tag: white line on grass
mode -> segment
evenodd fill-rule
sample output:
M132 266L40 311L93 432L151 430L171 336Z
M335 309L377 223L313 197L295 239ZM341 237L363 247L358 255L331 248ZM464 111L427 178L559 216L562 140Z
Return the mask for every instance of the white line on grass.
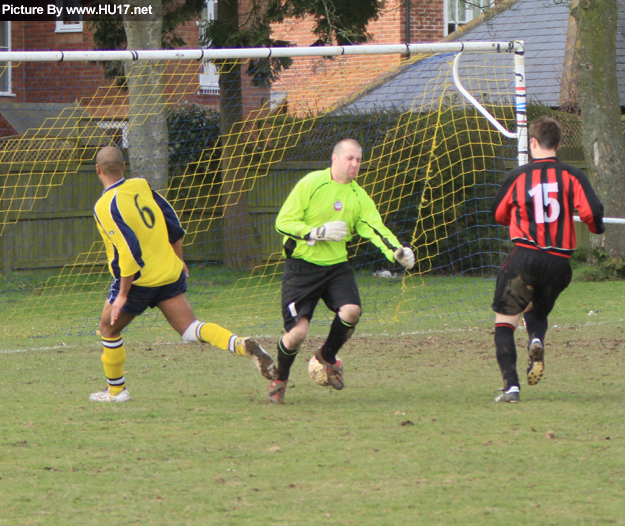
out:
M0 350L0 354L12 354L32 352L37 352L50 350L67 349L71 349L77 346L70 346L63 344L59 345L50 347L40 347L29 349L2 350Z
M480 327L471 327L467 328L458 328L434 329L395 333L390 332L374 333L357 333L353 338L364 337L405 336L435 334L440 334L454 332L468 332L479 331ZM32 352L38 352L50 350L67 349L77 348L77 345L67 345L63 344L61 345L46 347L41 347L30 349L0 350L0 354L14 354ZM608 320L601 322L595 322L589 321L582 324L573 324L582 327L600 326L625 322L625 317L617 320ZM170 346L187 345L182 342L164 341L152 343L163 346ZM275 338L275 334L269 335L254 335L254 338L264 339ZM520 325L518 329L525 330L524 326ZM553 328L559 327L554 324ZM315 337L324 337L322 336L312 336ZM568 325L565 322L564 326Z

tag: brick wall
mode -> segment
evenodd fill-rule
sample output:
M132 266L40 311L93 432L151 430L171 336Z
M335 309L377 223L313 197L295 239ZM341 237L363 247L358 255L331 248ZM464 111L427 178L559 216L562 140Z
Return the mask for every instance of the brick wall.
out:
M444 38L444 0L412 0L410 12L410 43L435 42ZM405 39L405 29L402 37ZM403 23L405 24L405 17Z
M127 94L115 85L113 79L105 79L102 65L94 63L22 63L12 68L12 86L15 96L10 99L16 102L69 102L82 101L81 105L89 107L92 114L119 116L127 104ZM357 59L296 59L293 65L273 87L271 91L288 94L288 103L299 111L325 108L358 89L377 76L389 71L401 62L401 57L396 55L380 55ZM85 23L80 33L55 33L55 22L12 22L12 50L69 50L92 49L92 29ZM444 37L444 0L411 0L410 13L410 42L436 41ZM193 64L180 68L168 68L173 83L167 89L171 104L185 99L216 109L220 106L218 96L199 94L200 64ZM405 0L387 0L385 10L379 20L373 22L367 27L373 38L372 43L382 44L401 43L406 41L406 13ZM310 46L316 39L312 32L312 19L290 20L274 26L274 37L292 42L298 46ZM270 91L252 86L250 77L243 73L244 114L247 116L262 108L266 111L270 97ZM199 48L199 30L194 20L176 31L185 40L187 48ZM241 19L245 19L250 11L252 0L240 0ZM241 69L246 72L247 63Z
M270 92L268 88L259 88L252 85L251 78L246 74L248 63L247 61L241 65L242 75L243 109L243 117L247 118L259 111L265 111L264 108L268 106ZM199 93L198 76L200 72L199 66L197 70L196 79L188 78L189 82L197 84L195 88L196 92L187 94L186 100L197 103L215 110L219 109L219 96ZM199 48L199 29L196 22L192 21L178 28L177 32L184 40L187 48ZM251 7L251 0L241 0L239 10L240 8L241 19L245 20L249 18L249 11Z
M439 41L444 37L444 0L411 0L410 9L410 39L411 43ZM405 4L406 0L387 0L385 8L378 20L371 22L367 29L372 36L371 44L392 44L406 42L406 25L407 13ZM316 38L312 32L313 22L312 17L301 20L291 19L273 26L274 32L274 38L290 41L299 46L310 46L315 42Z
M0 137L10 137L19 135L18 133L4 116L0 113Z
M376 55L357 60L352 57L348 59L296 58L293 65L271 89L287 94L289 110L300 113L323 110L345 97L356 92L378 76L388 72L400 64L403 57L399 55ZM439 41L444 37L444 0L412 0L410 12L410 43ZM387 0L385 9L379 19L370 23L367 29L372 36L371 44L394 44L406 42L406 26L407 14L404 0ZM300 20L288 20L281 24L274 24L274 38L290 41L298 46L309 46L317 39L312 32L313 24L312 18Z
M105 81L103 67L96 63L22 63L12 68L12 90L15 95L12 99L17 102L72 102L86 96L92 96ZM62 51L92 49L92 32L85 23L83 32L69 33L55 33L55 21L43 22L16 22L11 25L12 50L46 50Z

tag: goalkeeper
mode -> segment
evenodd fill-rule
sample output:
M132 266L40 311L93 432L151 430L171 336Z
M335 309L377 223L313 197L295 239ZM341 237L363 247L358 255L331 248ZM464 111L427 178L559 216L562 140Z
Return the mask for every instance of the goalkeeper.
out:
M308 174L297 183L280 210L276 222L276 230L284 235L283 242L286 259L282 282L282 312L286 333L279 342L276 375L270 385L268 393L270 402L283 403L290 369L302 344L307 336L310 322L318 302L321 298L328 308L336 314L325 342L316 353L316 358L325 367L330 385L338 391L344 387L342 362L336 359L339 350L352 335L361 313L361 303L354 273L348 261L347 244L355 233L372 241L391 262L397 262L408 268L414 267L414 255L411 249L402 247L397 239L383 223L373 201L355 181L360 169L362 154L361 146L355 140L345 139L335 144L330 168Z
M99 324L103 348L102 360L108 385L103 391L91 394L90 400L97 402L124 402L130 399L124 378L125 348L120 332L148 308L159 307L169 323L182 337L185 342L207 343L249 358L266 378L271 379L274 375L273 359L253 339L238 337L219 325L199 322L185 294L188 271L182 257L182 240L184 233L175 211L164 198L150 188L146 180L138 178L126 180L123 175L125 167L121 151L113 146L102 148L96 155L96 171L104 187L104 193L95 204L94 213L97 225L105 245L109 267L114 279L108 298L105 302Z
M562 134L559 124L553 119L543 116L536 119L529 127L530 149L533 161L510 172L493 200L492 209L497 223L509 227L511 240L515 246L503 264L498 274L492 307L495 313L495 328L494 339L497 359L503 378L503 391L494 401L513 403L520 402L520 385L516 367L517 358L514 333L523 314L529 339L527 378L528 385L536 385L544 374L544 341L548 327L548 317L560 293L569 285L572 275L570 258L576 247L573 213L576 208L581 219L594 234L604 233L603 207L585 175L581 170L560 161L556 156Z

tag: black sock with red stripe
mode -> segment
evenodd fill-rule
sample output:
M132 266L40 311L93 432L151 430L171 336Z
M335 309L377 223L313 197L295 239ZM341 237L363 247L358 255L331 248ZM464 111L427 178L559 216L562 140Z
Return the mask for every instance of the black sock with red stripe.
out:
M495 327L495 334L494 338L496 350L496 357L503 377L504 387L506 390L512 386L519 386L519 381L516 366L517 356L514 335L515 327L507 323L497 323Z

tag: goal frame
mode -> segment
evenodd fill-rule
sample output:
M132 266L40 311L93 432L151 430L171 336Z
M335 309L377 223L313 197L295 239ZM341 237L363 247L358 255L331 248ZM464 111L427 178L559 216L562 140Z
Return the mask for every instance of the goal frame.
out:
M336 46L318 47L276 47L254 48L203 49L147 50L116 50L62 51L14 51L0 52L0 62L72 62L145 61L171 60L175 61L190 60L266 59L271 58L302 57L326 57L368 55L403 54L407 55L423 53L457 53L453 66L453 79L459 91L500 133L509 138L517 139L518 164L528 163L527 112L525 77L524 41L459 41L455 42L404 44ZM458 74L458 66L464 52L479 53L514 53L516 123L517 129L511 132L506 129L463 87Z

